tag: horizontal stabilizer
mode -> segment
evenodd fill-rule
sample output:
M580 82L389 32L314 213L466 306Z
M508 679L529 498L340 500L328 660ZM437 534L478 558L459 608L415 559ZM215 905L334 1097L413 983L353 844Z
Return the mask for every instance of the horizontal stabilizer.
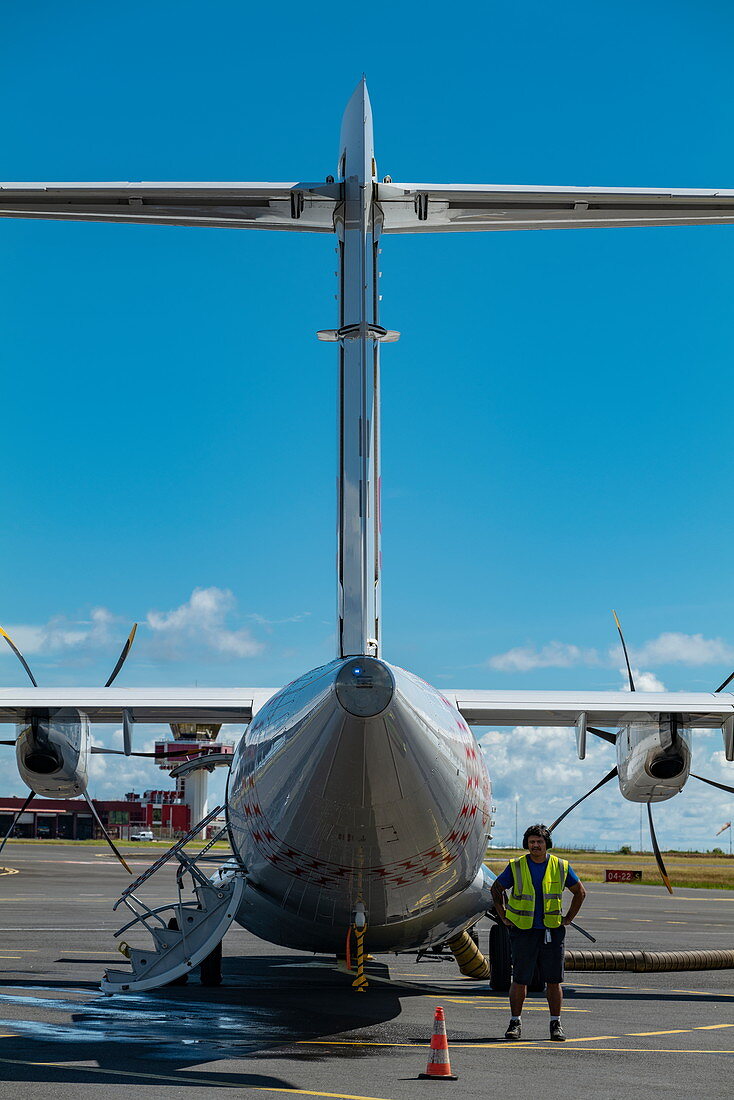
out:
M334 232L333 213L339 194L339 186L334 184L292 183L12 183L0 184L0 217L119 222L143 224L320 232Z
M717 224L734 222L734 190L614 188L531 186L390 183L377 185L377 198L384 215L383 233L420 233L574 228L629 227Z

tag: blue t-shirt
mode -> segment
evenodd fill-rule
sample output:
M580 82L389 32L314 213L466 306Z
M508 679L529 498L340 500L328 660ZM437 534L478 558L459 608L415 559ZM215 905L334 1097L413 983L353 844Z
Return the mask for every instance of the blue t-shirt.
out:
M528 864L535 892L535 908L532 928L544 929L542 884L548 861L548 857L541 863L537 863L528 856L525 857ZM497 884L507 891L511 890L513 886L513 878L511 865L509 863L496 880ZM572 886L579 882L579 878L569 864L565 884L566 888Z

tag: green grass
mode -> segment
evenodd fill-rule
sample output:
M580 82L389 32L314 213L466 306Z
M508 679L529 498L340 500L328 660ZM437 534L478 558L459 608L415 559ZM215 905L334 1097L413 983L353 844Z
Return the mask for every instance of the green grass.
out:
M682 887L734 890L734 856L705 853L666 851L662 856L672 885ZM630 854L558 849L558 853L569 860L582 882L604 882L606 869L617 869L642 870L642 885L663 885L652 852L634 852ZM492 871L499 874L511 857L525 854L522 849L497 851L489 849L485 861Z

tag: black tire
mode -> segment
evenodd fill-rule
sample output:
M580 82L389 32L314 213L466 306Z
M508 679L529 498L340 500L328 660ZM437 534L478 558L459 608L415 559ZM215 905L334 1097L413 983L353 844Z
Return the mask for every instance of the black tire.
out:
M200 981L203 986L214 987L222 984L222 944L221 941L210 954L204 958L200 964Z
M184 973L176 979L171 982L167 983L167 987L174 986L182 986L187 984L188 980L188 974ZM172 930L179 930L179 926L175 917L171 917L168 922L167 927Z
M510 989L512 971L509 933L505 925L501 923L496 923L491 926L489 937L490 987L493 991L506 992Z

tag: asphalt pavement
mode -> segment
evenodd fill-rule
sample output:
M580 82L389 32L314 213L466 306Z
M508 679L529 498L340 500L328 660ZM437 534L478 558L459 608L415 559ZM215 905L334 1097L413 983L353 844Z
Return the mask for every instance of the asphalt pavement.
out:
M542 996L529 996L523 1014L523 1042L508 1043L502 1038L509 1016L506 998L490 993L486 983L461 978L451 958L378 955L370 965L370 990L355 993L333 959L302 955L269 945L235 926L224 939L224 985L205 989L193 975L187 985L144 994L103 996L97 987L105 966L124 965L112 934L124 921L111 905L129 879L104 847L8 844L2 861L18 873L0 876L0 1095L82 1100L100 1095L158 1097L170 1092L188 1098L225 1096L235 1089L275 1096L285 1093L377 1100L415 1100L436 1085L417 1078L425 1069L435 1006L445 1007L452 1069L459 1079L440 1083L444 1089L483 1099L492 1089L523 1097L541 1090L545 1100L590 1091L596 1100L641 1095L731 1097L734 1047L734 971L645 974L568 973L562 1022L570 1039L563 1044L549 1042L547 1004ZM662 950L734 947L734 891L680 889L671 898L662 887L592 884L578 920L605 947L639 947ZM151 879L150 901L174 901L174 873L167 867ZM123 850L137 873L152 859L151 849L131 845ZM579 934L570 932L567 946L589 946ZM486 949L488 922L480 927L481 946Z

